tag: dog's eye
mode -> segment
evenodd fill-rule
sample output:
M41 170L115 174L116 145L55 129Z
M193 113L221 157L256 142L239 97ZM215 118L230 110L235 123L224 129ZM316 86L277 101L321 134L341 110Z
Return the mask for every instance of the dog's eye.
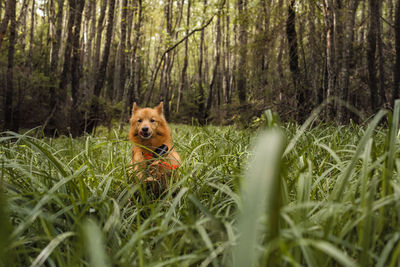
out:
M153 119L151 119L150 122L152 122L152 123L156 121Z
M142 119L139 119L138 122L141 123L142 121Z

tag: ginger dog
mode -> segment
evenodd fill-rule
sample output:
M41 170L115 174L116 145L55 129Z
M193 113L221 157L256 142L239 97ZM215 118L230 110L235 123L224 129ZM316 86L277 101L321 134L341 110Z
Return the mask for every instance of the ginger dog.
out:
M158 181L165 185L168 179L171 178L171 174L180 166L180 156L174 149L171 137L171 133L163 114L163 102L153 108L141 108L134 102L132 109L132 116L130 120L130 124L129 139L133 142L132 157L131 163L137 176L140 180L145 179L145 181Z

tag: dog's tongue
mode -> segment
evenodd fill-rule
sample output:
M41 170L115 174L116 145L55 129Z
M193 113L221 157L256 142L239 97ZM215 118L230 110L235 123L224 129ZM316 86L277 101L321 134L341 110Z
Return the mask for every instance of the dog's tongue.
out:
M148 137L149 135L149 133L146 133L142 131L140 131L139 134L143 137Z

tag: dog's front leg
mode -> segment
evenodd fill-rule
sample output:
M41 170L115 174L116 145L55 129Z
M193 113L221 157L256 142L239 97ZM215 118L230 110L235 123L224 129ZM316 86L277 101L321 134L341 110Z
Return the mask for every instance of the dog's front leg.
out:
M131 162L131 164L133 167L134 172L139 180L142 180L146 167L146 163L144 158L141 152L134 149L133 150L132 152L133 156Z

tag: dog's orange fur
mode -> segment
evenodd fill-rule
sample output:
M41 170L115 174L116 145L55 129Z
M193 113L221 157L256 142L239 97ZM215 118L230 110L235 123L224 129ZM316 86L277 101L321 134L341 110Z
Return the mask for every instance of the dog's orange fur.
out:
M141 179L145 178L147 181L158 180L165 180L174 170L176 168L180 166L180 157L173 146L170 129L163 114L163 101L159 105L153 108L141 108L134 103L133 102L132 115L130 121L130 125L129 138L133 143L131 164L134 166L134 170L138 178ZM159 159L148 160L147 156L163 144L169 147L168 153ZM149 176L144 178L147 169ZM172 168L165 167L165 165L172 166ZM144 133L146 126L148 130ZM160 181L164 183L167 181Z

